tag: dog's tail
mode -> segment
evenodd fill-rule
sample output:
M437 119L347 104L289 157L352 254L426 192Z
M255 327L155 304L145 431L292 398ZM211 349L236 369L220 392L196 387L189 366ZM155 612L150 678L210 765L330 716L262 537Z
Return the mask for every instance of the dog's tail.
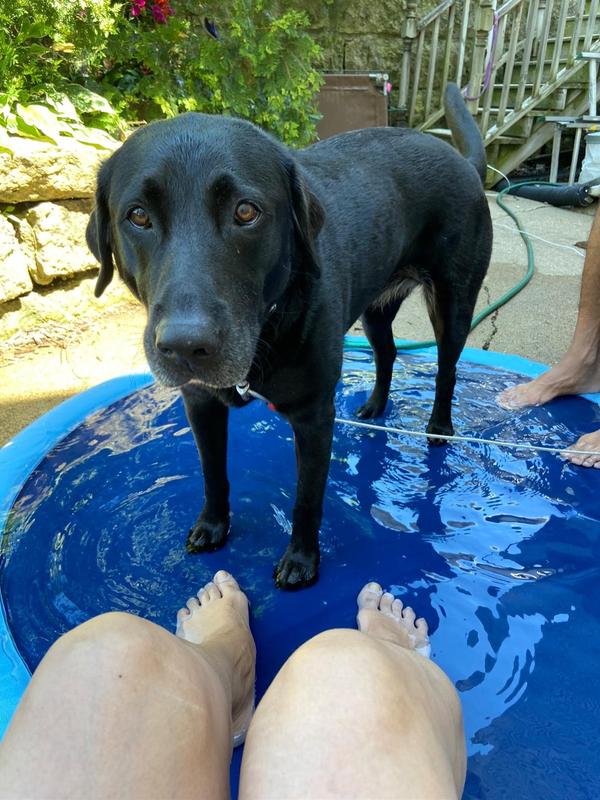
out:
M453 140L459 151L469 162L473 164L480 176L481 180L485 182L487 164L485 150L480 132L473 118L467 108L459 87L454 83L448 83L444 95L444 104L446 117L452 134Z

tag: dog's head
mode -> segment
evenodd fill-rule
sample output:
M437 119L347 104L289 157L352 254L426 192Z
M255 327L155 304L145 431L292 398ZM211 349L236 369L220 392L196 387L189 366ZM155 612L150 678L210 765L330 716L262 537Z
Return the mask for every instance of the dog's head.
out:
M100 167L95 204L85 235L89 246L101 265L95 293L99 297L113 277L114 263L125 283L147 309L148 319L143 341L150 366L159 382L176 387L193 379L214 388L227 388L245 379L254 358L260 334L271 309L283 299L296 276L318 279L319 265L314 243L324 218L323 210L288 151L255 126L241 120L188 113L172 120L157 122L137 131Z

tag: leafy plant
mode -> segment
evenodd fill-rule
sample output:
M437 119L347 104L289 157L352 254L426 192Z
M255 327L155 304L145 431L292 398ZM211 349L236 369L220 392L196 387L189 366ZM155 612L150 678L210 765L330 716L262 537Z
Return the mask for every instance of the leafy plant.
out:
M37 99L48 92L75 78L80 79L101 62L108 36L115 31L120 13L120 6L115 6L108 0L0 0L0 85L10 102Z
M227 18L222 12L214 17L217 30L223 31L219 39L206 38L199 49L198 58L191 66L191 73L203 90L198 105L200 110L216 113L225 113L247 118L271 131L289 144L302 145L309 143L314 137L314 124L318 119L316 111L316 93L323 80L312 65L319 55L319 49L307 32L308 18L304 12L291 9L277 16L273 9L274 4L263 0L233 0L229 5Z
M319 54L319 49L306 31L308 19L304 12L292 9L277 13L277 4L272 0L231 0L225 3L210 2L199 4L193 0L173 0L173 10L164 23L148 13L149 1L138 12L140 0L131 0L136 12L108 43L108 60L111 66L100 82L103 90L124 116L132 114L147 120L191 110L234 115L248 119L266 128L290 144L303 145L314 139L314 124L318 117L316 111L316 93L322 81L312 64Z
M224 2L189 0L0 0L0 129L18 135L57 141L60 136L71 135L96 146L103 146L101 130L122 133L122 121L146 121L190 110L229 114L247 118L275 133L289 144L302 145L313 139L316 116L315 98L321 79L311 66L320 52L306 31L308 19L304 12L288 7L280 11L277 0L228 0ZM0 138L0 148L6 147L6 136Z
M68 135L97 147L106 146L106 136L94 127L115 131L119 129L119 119L116 112L105 99L73 81L84 80L87 73L101 62L107 39L116 27L116 8L107 0L0 0L0 85L3 91L0 95L0 127L10 134L57 142L61 135ZM2 138L2 149L10 149L5 134Z
M36 103L25 105L16 102L13 108L7 102L0 110L0 126L8 133L23 137L48 141L54 144L60 144L60 137L65 136L74 138L80 142L101 149L112 149L114 141L104 130L85 125L70 99L66 95L58 98L46 97L46 104ZM5 135L0 141L0 146L3 151L11 152L10 141Z

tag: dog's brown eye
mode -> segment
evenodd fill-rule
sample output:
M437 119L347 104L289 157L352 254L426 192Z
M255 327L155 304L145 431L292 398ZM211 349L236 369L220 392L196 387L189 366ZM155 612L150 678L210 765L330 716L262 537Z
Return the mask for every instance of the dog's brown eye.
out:
M247 225L251 224L257 220L261 213L259 209L251 203L242 200L237 206L235 212L235 217L237 222L243 225Z
M141 228L146 228L151 227L150 218L146 211L140 207L135 207L129 211L128 216L129 221L136 227Z

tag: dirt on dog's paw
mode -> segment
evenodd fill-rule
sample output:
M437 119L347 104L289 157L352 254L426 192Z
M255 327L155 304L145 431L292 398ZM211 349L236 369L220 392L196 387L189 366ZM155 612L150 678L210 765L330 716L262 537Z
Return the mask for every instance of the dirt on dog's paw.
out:
M279 562L274 572L274 579L278 588L286 590L296 590L310 586L317 582L318 578L318 574L319 556L318 552L306 555L296 551L292 551L289 546L285 553Z
M186 542L186 550L190 553L210 552L219 549L225 544L230 528L230 523L229 519L216 521L211 521L207 519L201 514L194 525L190 530Z

